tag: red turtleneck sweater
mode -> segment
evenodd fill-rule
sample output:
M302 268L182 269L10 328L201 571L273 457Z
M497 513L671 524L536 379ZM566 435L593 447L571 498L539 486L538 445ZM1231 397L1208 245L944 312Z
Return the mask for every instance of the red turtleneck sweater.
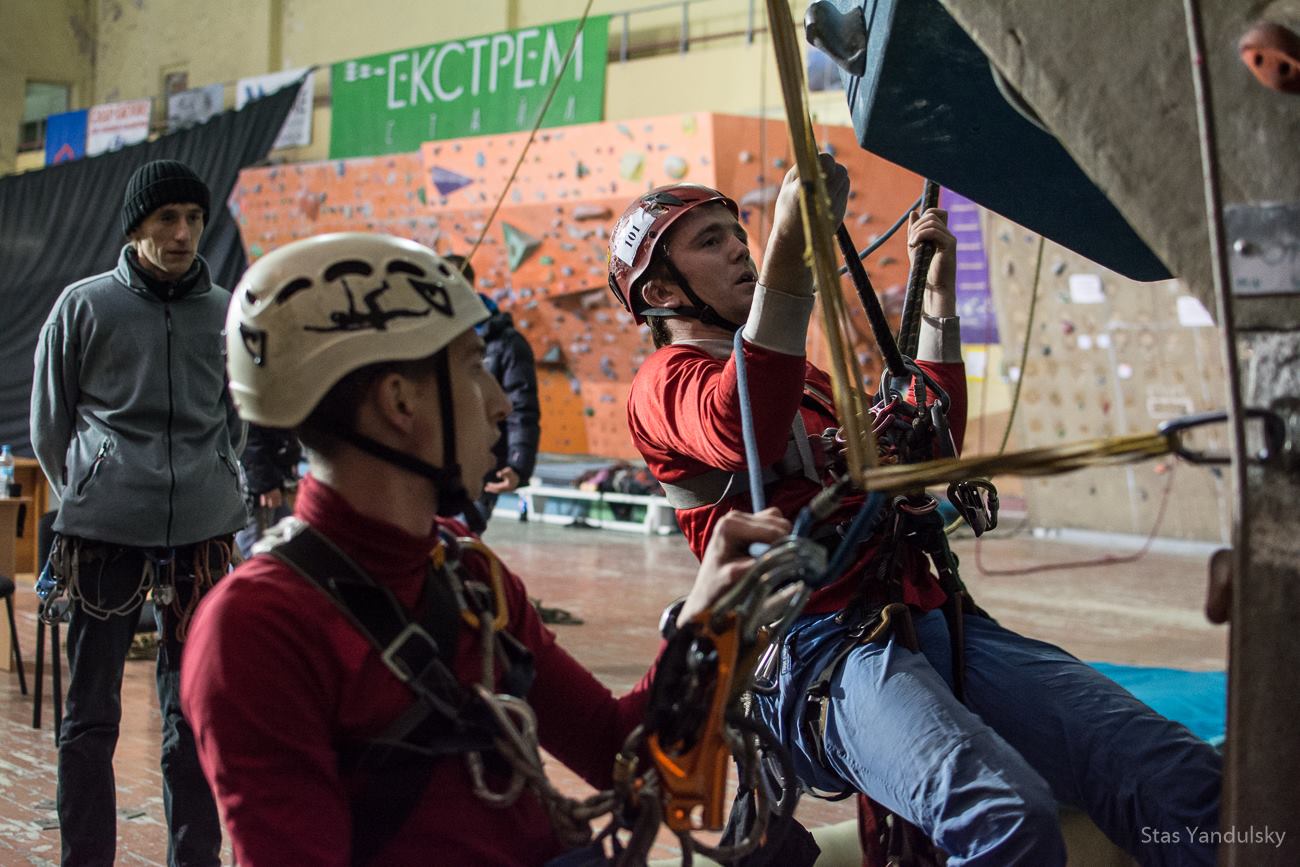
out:
M380 732L413 701L410 692L392 675L371 646L320 591L278 561L263 554L243 564L216 586L199 607L187 644L182 674L183 708L196 736L200 760L229 830L238 862L246 867L350 864L349 780L339 773L339 743ZM508 630L535 654L537 678L527 699L536 713L541 746L596 787L608 787L613 757L628 733L643 716L649 677L619 700L561 648L537 616L518 577L507 571L504 579L510 614ZM528 791L510 809L494 809L473 795L463 759L454 756L437 765L422 799L375 864L539 865L562 851L540 804ZM301 488L295 514L325 535L409 608L417 602L436 532L422 539L354 510L336 491L308 476ZM462 683L473 683L481 670L477 636L463 626L454 669ZM467 532L458 524L446 522L458 535Z

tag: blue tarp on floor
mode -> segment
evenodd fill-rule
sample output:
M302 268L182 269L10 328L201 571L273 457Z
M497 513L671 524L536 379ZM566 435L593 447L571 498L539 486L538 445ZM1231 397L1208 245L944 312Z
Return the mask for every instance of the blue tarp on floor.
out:
M1159 713L1184 725L1196 735L1215 745L1223 741L1226 728L1226 672L1197 672L1174 669L1140 667L1094 662L1089 664L1100 672L1118 683Z

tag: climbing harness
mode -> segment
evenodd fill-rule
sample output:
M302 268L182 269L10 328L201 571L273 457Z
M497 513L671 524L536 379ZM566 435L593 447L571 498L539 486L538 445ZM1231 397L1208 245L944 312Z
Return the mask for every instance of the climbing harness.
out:
M462 755L476 797L500 809L513 804L527 787L546 809L560 840L572 848L590 843L589 821L610 812L618 800L614 790L580 800L562 796L546 778L538 746L535 716L524 700L533 680L532 654L506 628L509 618L499 560L479 540L445 535L432 554L420 606L423 614L412 619L390 592L375 581L328 540L297 518L286 518L258 543L255 552L274 556L316 587L373 646L387 667L414 694L414 703L377 736L345 745L343 768L360 775L366 785L353 801L353 864L366 864L400 828L424 792L436 760ZM482 658L481 679L470 687L460 685L451 669L460 627L477 630ZM470 555L486 560L487 584L469 577L461 563ZM506 775L506 783L494 788L488 781L489 775Z
M233 549L231 536L219 537L182 548L133 548L60 535L55 536L49 558L36 583L39 600L38 615L48 625L63 620L74 604L84 615L103 621L119 616L127 616L139 609L151 592L155 606L172 612L176 640L184 642L194 613L201 598L230 567ZM118 557L140 555L142 564L137 585L122 603L107 607L85 597L83 585L86 570L98 570L100 576L110 560ZM185 562L187 554L191 579L185 593L177 592L176 569L178 557Z
M566 798L547 778L540 754L536 718L524 699L533 680L531 653L509 633L502 564L480 540L446 535L431 556L419 617L410 617L397 600L324 537L296 518L285 519L259 542L254 552L274 555L318 589L369 642L392 673L414 693L413 705L377 736L344 745L342 765L364 783L353 802L353 864L366 864L397 833L424 792L435 761L461 755L476 796L489 805L507 808L529 789L543 805L561 842L572 850L553 864L643 865L662 821L681 838L686 865L694 850L727 861L753 851L764 839L769 803L793 809L793 798L773 793L758 754L779 756L781 780L793 781L793 771L772 734L741 712L740 699L758 656L792 619L790 599L808 595L801 581L824 567L824 550L803 540L791 539L761 556L738 585L674 635L663 654L644 723L630 733L614 761L613 787L584 799ZM727 758L735 754L742 769L741 785L762 807L752 828L733 844L711 847L691 837L693 830L721 828L720 811L726 791ZM482 659L481 679L468 687L460 685L451 669L457 630L467 627L479 633ZM481 558L486 568L472 572L462 565L471 557ZM607 816L606 826L592 838L591 823ZM650 766L641 769L642 751L651 756ZM506 781L491 786L489 776Z
M746 463L750 470L735 473L719 469L713 469L692 477L671 482L659 482L667 501L675 510L686 510L717 504L732 497L758 491L754 511L762 511L763 487L779 479L800 476L820 485L826 463L813 450L810 437L801 415L796 412L786 450L781 459L770 466L760 466L756 454ZM759 481L755 486L752 468L758 468Z

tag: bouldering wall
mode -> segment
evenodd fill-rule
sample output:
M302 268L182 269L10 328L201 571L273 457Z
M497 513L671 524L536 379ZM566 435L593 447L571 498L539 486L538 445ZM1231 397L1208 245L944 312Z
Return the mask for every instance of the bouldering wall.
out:
M1164 420L1223 407L1224 384L1218 330L1206 310L1181 280L1135 283L1053 243L1046 244L1025 371L1007 370L1008 378L1025 377L1010 448L1045 446L1099 437L1151 432ZM1102 467L1023 483L1033 525L1146 535L1150 530L1168 485L1172 484L1160 536L1209 541L1226 540L1230 525L1226 482L1219 470L1180 463L1171 483L1172 457L1123 467ZM1039 236L997 215L985 213L990 274L1005 359L1017 363L1028 319ZM1226 451L1226 428L1210 428L1194 445L1221 453Z
M605 275L607 231L629 201L644 190L679 180L715 186L737 197L756 258L761 259L777 189L790 164L785 123L757 118L700 113L566 127L540 132L473 260L478 290L493 297L531 343L539 361L543 451L637 458L626 429L624 406L634 373L653 348L649 338L609 296ZM245 172L231 200L251 260L294 239L332 231L377 231L412 238L445 254L471 251L527 140L525 133L426 143L419 153L256 169ZM862 248L895 220L920 192L920 178L857 148L852 128L817 126L818 137L847 167L854 183L846 223ZM908 270L904 232L900 232L867 261L868 271L896 327ZM865 317L853 299L858 354L870 382L878 378L880 367ZM815 326L809 350L814 361L824 361L824 340Z

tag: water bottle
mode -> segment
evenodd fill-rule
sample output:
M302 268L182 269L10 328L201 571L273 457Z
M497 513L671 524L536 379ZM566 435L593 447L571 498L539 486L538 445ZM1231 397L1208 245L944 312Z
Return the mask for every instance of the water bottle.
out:
M0 449L0 497L8 498L14 481L14 460L10 444L5 444Z

